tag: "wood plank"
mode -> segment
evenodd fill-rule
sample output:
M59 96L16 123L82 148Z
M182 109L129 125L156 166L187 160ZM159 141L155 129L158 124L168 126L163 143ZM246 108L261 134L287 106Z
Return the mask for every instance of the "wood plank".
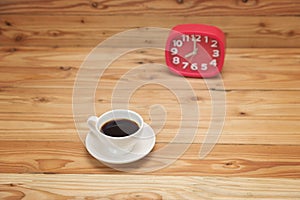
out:
M218 143L223 144L250 144L273 145L279 144L286 145L299 145L300 138L299 129L299 118L297 119L289 119L279 120L269 119L228 119L224 121L224 125L219 138ZM9 119L7 115L0 115L1 134L0 139L3 141L21 141L25 142L32 141L79 141L79 135L75 126L73 118L67 118L64 116L51 116L35 115L37 116L23 114L20 118L18 115L11 114L14 120ZM196 134L193 143L198 144L203 142L207 133L211 121L204 119L199 119L199 125L197 125L193 122L182 121L182 128L178 121L169 120L161 123L151 123L151 121L144 117L146 122L152 126L157 135L157 142L170 142L178 134L180 129L184 130L186 135L181 135L181 139L180 143L185 144L191 140L191 135ZM82 123L82 127L79 131L87 132L81 135L84 138L88 131L84 121Z
M249 177L281 177L300 178L300 146L290 145L225 145L217 144L207 157L203 160L199 159L198 154L201 146L198 144L192 144L182 157L179 158L169 166L151 173L155 175L169 175L167 174L190 176L188 175L207 176ZM1 141L0 150L1 153L0 162L1 173L48 173L71 174L127 174L127 172L117 171L101 163L89 155L81 142L62 142L40 141L35 142ZM137 162L135 166L151 167L153 164L151 159L145 159ZM174 147L178 148L178 144L157 143L153 151L155 151L165 145L175 145Z
M299 144L300 133L296 130L300 129L298 122L300 118L300 91L231 91L226 93L227 98L226 103L226 112L225 125L219 143L255 144ZM73 119L72 102L72 90L68 89L46 89L17 88L13 89L5 89L0 92L0 127L1 125L0 136L0 140L14 140L25 141L32 140L36 141L45 139L53 141L57 140L72 141L77 141L78 139ZM185 103L189 104L193 102L198 106L198 112L201 117L195 121L195 116L190 116L184 120L180 120L182 116L180 105L175 96L167 90L161 90L159 86L155 89L151 88L151 92L148 90L139 90L133 95L128 108L136 111L141 114L146 122L152 125L155 130L159 130L163 122L164 126L158 135L158 141L163 142L169 142L179 130L180 126L179 120L183 122L182 126L190 131L194 128L198 128L196 140L193 142L198 143L202 142L210 124L212 104L208 91L196 91L197 101L191 101L192 97L186 97ZM100 91L96 97L96 113L99 115L104 112L111 109L111 91ZM162 112L153 112L149 116L149 112L152 105L162 105L166 111L166 118L162 117ZM82 97L84 104L89 102L93 105L91 98ZM81 116L85 119L89 116ZM195 109L191 105L190 109ZM217 115L217 117L222 117L222 115ZM157 119L161 119L158 124ZM157 97L154 100L153 95ZM197 125L198 120L200 124Z
M1 89L18 87L27 88L73 88L78 69L90 49L82 48L56 48L56 49L40 47L41 48L31 47L18 48L16 49L3 47L1 50L0 71L0 85ZM224 68L222 74L225 90L300 90L300 81L299 77L300 71L299 65L300 59L300 49L296 48L292 49L255 49L248 48L244 49L228 49ZM155 81L159 82L163 80L177 87L182 87L177 83L183 79L173 75L165 68L147 68L149 72L145 73L143 65L152 63L159 64L164 64L164 53L160 50L149 50L137 51L126 54L112 64L103 75L100 80L101 88L106 89L114 88L116 83L125 73L134 68L139 76L131 77L127 84L143 80ZM194 90L207 89L207 86L202 79L184 79L191 85ZM96 67L91 70L91 77L84 79L81 87L85 87L85 81L90 84L90 81L98 72ZM218 80L210 79L214 89L222 89Z
M267 91L235 90L225 92L226 97L227 115L233 118L257 118L264 119L268 118L277 119L287 118L291 119L299 117L300 91ZM46 90L38 88L5 88L0 91L0 106L1 114L15 114L22 113L30 115L42 115L47 113L47 116L59 116L72 117L72 89L52 88ZM159 86L151 86L151 89L145 87L135 91L128 103L133 109L139 109L146 115L151 105L160 104L169 110L171 119L177 119L180 111L179 102L174 94L167 89L163 89ZM187 96L181 102L187 104L196 102L203 117L210 117L210 111L212 104L212 100L209 91L201 90L195 91L195 96ZM96 111L103 112L107 109L111 109L112 97L112 93L113 89L109 90L98 90L94 100L89 97L82 97L84 103L96 104ZM11 113L12 109L14 109L15 113ZM120 103L118 101L114 103Z
M82 16L48 15L37 16L35 15L0 15L0 46L12 46L16 47L25 46L74 47L82 46L89 47L94 47L99 43L113 35L123 31L140 27L152 27L171 28L176 25L187 23L198 23L214 25L220 28L225 32L227 40L227 47L232 48L245 48L254 47L265 48L300 47L300 29L299 24L300 20L300 16L267 16L261 17L253 16L253 11L247 9L243 11L250 11L250 16L212 16L208 17L197 15L191 15L181 16L167 15L162 17L161 15L146 15L90 16L86 15Z
M208 177L186 176L184 177L178 176L126 175L121 176L115 175L93 175L85 176L69 175L19 174L0 174L0 198L5 199L17 199L21 198L32 199L107 199L115 200L124 199L148 200L175 199L257 199L284 199L295 200L300 198L300 181L295 179L245 178Z
M234 15L238 16L245 15L298 15L300 12L300 4L298 1L290 0L270 0L266 1L250 0L248 1L236 0L221 1L223 0L201 1L194 0L182 1L171 0L167 1L153 0L140 0L132 1L128 0L124 1L110 1L98 0L96 1L80 0L67 1L51 0L44 1L40 0L30 0L25 2L21 0L2 0L0 4L0 14L20 14L24 15L28 14L43 15L47 14L54 15L60 14L67 15L119 15L123 16L128 15L155 14L161 17L168 15L179 16L193 15L196 16L207 16L217 15L221 16L226 15Z

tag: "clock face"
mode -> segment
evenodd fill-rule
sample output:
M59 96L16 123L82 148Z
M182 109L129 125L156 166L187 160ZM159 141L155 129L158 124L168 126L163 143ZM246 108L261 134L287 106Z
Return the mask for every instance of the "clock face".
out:
M166 56L166 62L169 68L174 72L181 75L191 77L211 77L217 75L221 71L224 61L224 41L222 41L222 37L218 37L218 35L213 31L214 29L203 31L203 24L201 29L198 27L193 27L196 29L194 31L188 30L190 31L182 30L176 31L172 31L167 41L165 54Z

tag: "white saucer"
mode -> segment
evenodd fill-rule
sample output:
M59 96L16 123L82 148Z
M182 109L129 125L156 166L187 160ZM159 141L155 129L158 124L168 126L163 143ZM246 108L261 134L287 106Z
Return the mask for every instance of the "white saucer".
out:
M122 155L113 154L105 148L100 148L103 146L101 142L90 132L88 134L85 141L87 151L95 158L100 161L105 163L112 164L124 164L133 162L138 160L146 156L151 151L155 144L155 134L153 130L148 124L144 123L143 133L142 134L141 139L134 147L132 151L126 154Z

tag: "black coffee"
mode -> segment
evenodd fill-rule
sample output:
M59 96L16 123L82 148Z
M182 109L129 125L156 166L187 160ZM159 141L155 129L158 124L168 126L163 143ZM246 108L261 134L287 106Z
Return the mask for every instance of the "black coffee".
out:
M117 120L112 120L107 122L101 127L100 131L106 135L108 136L115 137L124 137L132 134L136 132L139 128L138 124L136 122L126 119L115 119Z

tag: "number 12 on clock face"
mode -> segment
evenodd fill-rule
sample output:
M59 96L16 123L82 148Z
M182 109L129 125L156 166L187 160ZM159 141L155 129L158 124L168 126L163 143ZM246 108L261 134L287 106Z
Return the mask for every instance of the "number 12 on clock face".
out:
M225 52L225 37L222 31L215 27L206 25L192 24L183 24L185 25L180 25L173 28L167 40L165 53L166 63L170 70L180 75L191 77L212 77L217 75L221 70L224 62Z

